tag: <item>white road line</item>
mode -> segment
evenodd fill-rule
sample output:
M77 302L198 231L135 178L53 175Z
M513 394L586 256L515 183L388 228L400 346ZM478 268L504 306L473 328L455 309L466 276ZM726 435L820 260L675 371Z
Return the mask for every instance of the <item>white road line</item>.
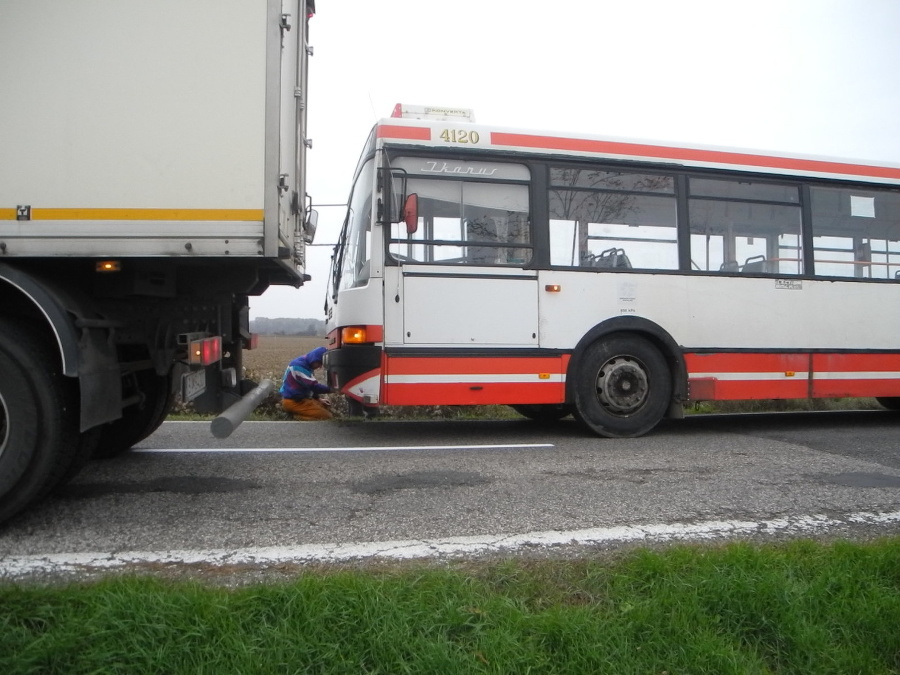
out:
M335 563L366 559L397 560L469 556L491 553L511 553L523 548L574 545L590 546L634 542L649 544L659 542L722 539L758 534L768 536L782 534L805 536L839 527L900 524L900 512L883 513L859 512L837 516L815 515L786 517L764 521L710 521L699 523L652 524L566 531L551 531L514 534L449 537L444 539L321 544L291 547L133 552L90 552L0 557L0 578L9 580L32 575L98 572L148 564L159 565L205 564L214 566L253 565L263 567L282 564Z
M483 445L435 445L334 447L256 448L133 448L130 453L304 453L327 452L361 452L394 451L444 450L497 449L552 448L555 444L487 444Z

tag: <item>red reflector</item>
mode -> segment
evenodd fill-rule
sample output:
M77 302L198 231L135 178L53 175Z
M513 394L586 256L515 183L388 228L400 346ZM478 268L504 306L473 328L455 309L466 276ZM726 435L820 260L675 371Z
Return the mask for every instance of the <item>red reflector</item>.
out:
M218 362L221 358L222 353L221 338L220 336L191 341L189 348L189 363L192 365L199 365L206 366Z

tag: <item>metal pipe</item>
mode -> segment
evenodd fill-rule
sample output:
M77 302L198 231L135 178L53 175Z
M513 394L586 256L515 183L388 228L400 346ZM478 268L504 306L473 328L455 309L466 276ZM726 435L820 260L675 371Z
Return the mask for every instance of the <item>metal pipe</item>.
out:
M265 379L260 382L257 387L252 390L222 413L211 422L211 432L217 438L227 438L250 414L274 388L273 380Z

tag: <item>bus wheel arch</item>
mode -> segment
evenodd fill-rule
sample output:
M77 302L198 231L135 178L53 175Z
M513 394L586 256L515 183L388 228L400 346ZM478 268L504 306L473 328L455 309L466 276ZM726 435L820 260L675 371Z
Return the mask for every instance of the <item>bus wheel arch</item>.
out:
M648 432L676 405L685 400L687 376L682 353L670 335L656 324L640 317L623 317L608 320L595 327L582 338L573 353L567 373L567 401L579 422L598 435L609 437L636 437Z

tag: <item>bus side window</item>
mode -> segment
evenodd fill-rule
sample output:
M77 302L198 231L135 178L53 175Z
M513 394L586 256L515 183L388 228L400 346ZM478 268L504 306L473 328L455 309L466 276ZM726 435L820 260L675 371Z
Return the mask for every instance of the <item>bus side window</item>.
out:
M631 269L632 265L623 248L611 248L603 251L598 255L587 255L586 264L592 267L608 269Z

